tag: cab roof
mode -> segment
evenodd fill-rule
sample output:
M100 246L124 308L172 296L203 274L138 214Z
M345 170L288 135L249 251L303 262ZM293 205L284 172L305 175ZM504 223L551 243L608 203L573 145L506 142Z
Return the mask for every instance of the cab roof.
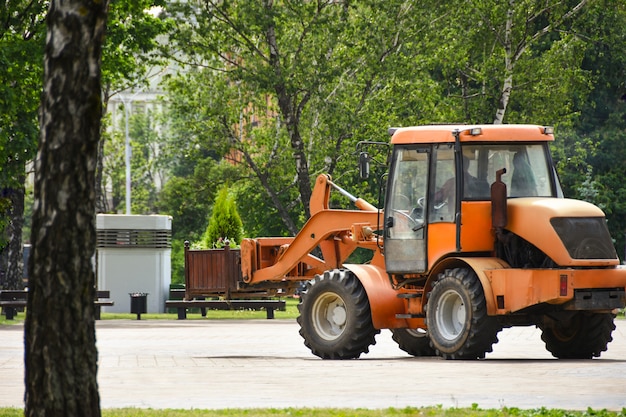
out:
M460 142L511 142L554 141L553 128L549 127L536 125L518 124L502 125L486 124L484 125L432 125L397 128L390 128L391 144L441 143L455 142L455 132L460 132Z

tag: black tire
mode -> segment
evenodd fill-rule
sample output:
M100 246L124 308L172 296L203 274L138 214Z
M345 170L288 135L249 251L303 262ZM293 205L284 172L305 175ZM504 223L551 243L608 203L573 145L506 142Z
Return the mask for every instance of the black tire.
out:
M369 346L375 344L375 335L381 332L373 327L369 302L366 292L359 280L350 271L336 269L317 276L307 283L306 288L302 295L298 307L300 315L296 320L300 325L300 334L304 340L304 344L317 356L324 359L354 359L369 351Z
M612 333L615 328L614 320L615 316L610 313L596 313L578 312L566 320L547 319L539 326L542 331L542 339L545 343L547 350L555 357L561 359L589 359L600 356L602 352L607 350L608 343L612 341Z
M497 334L501 328L496 318L488 316L485 298L481 283L473 270L466 268L456 268L447 270L440 275L430 295L427 305L426 320L432 346L436 351L438 355L446 359L479 359L484 358L486 353L492 351L492 345L498 341Z
M436 352L430 343L430 338L427 331L422 329L412 329L401 328L397 329L391 329L392 334L392 338L398 345L400 349L416 357L436 356Z

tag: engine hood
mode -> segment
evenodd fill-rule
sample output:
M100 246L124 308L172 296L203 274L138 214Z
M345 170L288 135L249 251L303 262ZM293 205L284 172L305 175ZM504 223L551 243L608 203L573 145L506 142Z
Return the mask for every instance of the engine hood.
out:
M558 198L516 198L507 200L507 208L508 220L506 228L536 246L560 266L601 266L618 265L619 261L605 221L605 216L602 210L592 204L577 200Z

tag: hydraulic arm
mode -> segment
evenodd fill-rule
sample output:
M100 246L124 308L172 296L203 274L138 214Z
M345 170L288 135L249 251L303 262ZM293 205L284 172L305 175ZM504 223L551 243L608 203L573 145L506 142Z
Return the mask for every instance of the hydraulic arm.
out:
M373 231L380 225L378 209L363 199L355 197L332 182L328 175L320 175L317 179L310 203L311 217L295 237L244 239L241 246L241 255L242 271L244 282L252 284L264 281L289 280L301 280L334 268L339 268L351 253L358 247L365 247L373 250L377 250L377 238ZM329 209L329 201L331 189L335 189L357 206L360 210Z

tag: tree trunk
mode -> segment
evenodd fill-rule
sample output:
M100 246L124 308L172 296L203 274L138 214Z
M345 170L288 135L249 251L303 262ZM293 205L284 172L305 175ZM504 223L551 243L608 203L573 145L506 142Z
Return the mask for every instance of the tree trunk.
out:
M107 195L105 187L103 183L104 157L105 140L101 133L98 147L98 152L95 179L96 203L96 213L108 213L109 209L107 201ZM107 84L103 93L103 111L102 118L106 116L110 95L110 84ZM102 129L106 129L106 126L101 125L101 132L102 134Z
M505 25L505 30L503 43L504 51L504 58L505 62L504 69L503 85L500 94L499 103L494 120L493 124L503 124L513 85L513 70L517 58L513 58L512 39L512 31L515 6L515 0L509 0L509 7L507 11L507 19Z
M9 196L11 201L11 208L9 212L9 222L6 229L8 237L6 270L5 276L1 286L4 289L11 289L15 290L24 288L23 275L23 255L22 232L24 221L24 185L25 178L23 174L18 181L23 185L18 188L13 188ZM25 167L22 167L22 172L25 172Z
M298 228L293 220L284 204L280 200L278 195L271 186L267 173L263 173L256 164L250 154L246 151L242 151L242 154L246 160L247 163L256 175L264 189L270 198L274 206L277 210L283 222L291 234L295 236L298 232Z
M5 278L6 278L8 249L7 250L8 242L6 230L8 221L8 216L10 205L10 199L8 196L10 189L6 188L2 188L0 191L0 288L4 288Z
M100 76L100 62L108 2L94 2L86 0L52 0L47 18L48 32L44 64L45 69L40 122L40 142L35 167L35 199L32 223L29 292L25 330L25 359L26 417L101 416L97 383L97 357L93 300L95 281L92 260L95 250L95 172L102 111Z
M513 88L513 77L515 66L529 46L549 33L556 27L557 28L566 20L570 19L577 13L587 4L589 0L582 0L555 22L548 24L527 38L521 41L514 47L513 33L514 17L515 11L518 4L516 0L509 0L505 25L504 37L501 42L504 49L504 74L502 87L498 103L498 107L493 124L503 124ZM549 8L540 10L539 15L528 15L526 18L526 27L531 27L531 22L536 19L542 14L549 11Z
M499 104L493 124L503 124L506 112L510 98L513 85L513 76L512 69L507 69L503 82L502 91L501 89L500 95Z
M103 167L104 147L105 139L100 139L98 146L98 155L96 165L95 185L96 195L96 213L107 213L108 211L106 197L106 191L103 186Z
M295 164L298 186L306 218L310 217L309 201L312 194L311 182L308 162L306 156L304 143L299 130L300 115L309 98L309 92L305 94L298 104L295 94L289 91L285 82L280 60L280 56L274 27L272 22L266 31L266 38L269 48L269 63L273 70L273 75L275 79L274 89L276 94L281 114L284 120L289 137L292 152ZM267 0L265 5L268 10L272 8L273 1Z

